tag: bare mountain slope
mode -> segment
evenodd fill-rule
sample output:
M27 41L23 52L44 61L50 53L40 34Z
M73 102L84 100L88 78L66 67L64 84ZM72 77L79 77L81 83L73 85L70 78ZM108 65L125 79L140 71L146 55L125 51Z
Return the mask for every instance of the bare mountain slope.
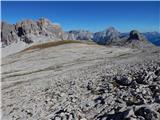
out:
M112 47L114 46L106 47L93 44L79 43L72 43L52 47L48 47L44 49L36 49L28 50L6 57L2 59L2 111L3 115L2 119L7 120L17 119L24 120L57 120L61 119L66 120L100 120L104 119L109 120L121 120L125 119L140 120L144 119L149 120L159 120L160 116L160 100L159 96L160 84L160 49L153 47L148 50L133 49L125 47Z

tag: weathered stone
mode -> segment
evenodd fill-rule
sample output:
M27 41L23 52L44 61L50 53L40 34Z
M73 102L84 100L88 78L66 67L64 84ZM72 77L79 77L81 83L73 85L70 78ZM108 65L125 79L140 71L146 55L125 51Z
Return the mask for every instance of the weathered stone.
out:
M10 24L5 23L7 22L2 22L1 25L1 37L2 47L4 47L9 45L15 42L18 42L18 37L16 33L15 26Z
M74 30L67 32L68 36L68 39L71 40L92 40L93 38L93 34L91 32L83 30Z
M115 81L119 84L123 86L127 86L131 85L132 81L132 78L131 78L127 76L123 75L124 76L117 76L115 77Z
M115 43L120 40L119 36L120 36L118 31L114 28L113 27L109 27L109 28L101 32L96 32L94 35L93 40L98 43L101 44L105 44L103 45Z
M135 114L138 116L141 116L145 118L147 120L158 120L159 116L158 117L157 113L152 110L150 109L152 108L146 107L143 107L139 108L136 112L135 110Z

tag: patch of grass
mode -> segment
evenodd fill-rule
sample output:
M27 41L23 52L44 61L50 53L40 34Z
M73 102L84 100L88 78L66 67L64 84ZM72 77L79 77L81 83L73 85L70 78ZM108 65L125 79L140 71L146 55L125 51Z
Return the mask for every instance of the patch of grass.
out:
M74 43L83 43L81 41L75 40L63 40L61 41L54 41L40 44L31 46L23 50L22 53L24 51L36 49L43 49L51 47L65 44Z

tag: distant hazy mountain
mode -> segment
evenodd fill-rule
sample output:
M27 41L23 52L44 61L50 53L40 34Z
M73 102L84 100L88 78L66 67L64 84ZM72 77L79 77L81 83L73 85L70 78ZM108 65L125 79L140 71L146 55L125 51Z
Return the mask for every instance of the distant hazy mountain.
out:
M150 41L155 44L160 46L160 33L158 32L145 32L147 33L143 33L149 41Z
M111 27L103 31L94 33L94 35L93 40L99 44L104 45L110 45L123 46L135 48L142 48L152 46L152 44L147 40L145 36L136 30L133 30L129 33L122 33L118 32L115 28Z
M160 33L158 32L144 32L146 33L142 33L146 38L146 39L156 45L160 46ZM128 32L126 33L122 33L121 32L120 37L128 36L129 38L129 33Z
M69 34L68 35L68 39L73 40L92 40L93 38L93 33L89 32L91 31L83 30L72 30L65 33Z

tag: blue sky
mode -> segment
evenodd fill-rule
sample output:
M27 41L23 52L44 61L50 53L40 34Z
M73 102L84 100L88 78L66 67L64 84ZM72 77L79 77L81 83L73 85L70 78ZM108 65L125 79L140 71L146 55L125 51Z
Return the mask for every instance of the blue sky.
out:
M108 27L112 26L118 29L119 31L124 32L128 32L133 29L136 29L142 32L151 31L159 31L160 33L160 3L159 1L143 2L134 1L134 2L129 1L121 2L115 2L103 1L99 2L94 1L90 2L83 1L79 2L78 1L72 2L74 1L68 2L62 2L50 1L46 2L42 1L34 1L36 2L30 1L22 1L6 2L6 1L1 3L2 13L2 20L6 21L10 23L15 23L24 19L31 19L36 20L40 18L40 17L44 17L50 19L52 22L59 23L65 31L75 29L86 29L95 32L95 31L99 31L107 28Z

